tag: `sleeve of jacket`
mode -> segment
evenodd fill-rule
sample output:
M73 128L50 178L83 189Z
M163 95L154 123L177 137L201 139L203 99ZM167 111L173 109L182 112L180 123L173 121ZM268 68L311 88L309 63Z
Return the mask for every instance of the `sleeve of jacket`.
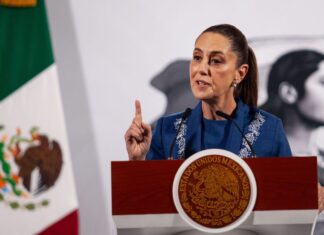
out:
M146 160L161 160L165 159L165 155L163 147L163 136L162 132L163 122L163 118L161 118L157 121L156 126L153 131L152 139L151 143L150 148L146 156Z
M273 149L273 156L292 156L292 153L284 130L283 125L281 120L278 120L276 127Z

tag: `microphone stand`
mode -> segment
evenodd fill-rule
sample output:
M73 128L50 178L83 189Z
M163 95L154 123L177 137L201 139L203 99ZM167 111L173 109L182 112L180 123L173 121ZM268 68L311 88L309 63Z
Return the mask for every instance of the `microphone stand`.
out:
M238 125L236 121L229 115L223 112L218 110L217 112L216 110L216 115L217 115L226 119L232 122L237 129L248 145L251 151L253 159L254 157L255 159L256 155L254 148L253 149L252 145L245 136L243 132L239 126Z

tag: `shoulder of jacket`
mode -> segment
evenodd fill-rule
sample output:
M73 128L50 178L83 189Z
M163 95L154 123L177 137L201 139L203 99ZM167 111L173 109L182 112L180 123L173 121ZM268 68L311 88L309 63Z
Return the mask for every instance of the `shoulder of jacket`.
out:
M183 112L177 112L179 113L175 113L160 117L157 122L160 123L167 123L174 122L178 119L182 117Z
M273 114L270 113L262 109L256 108L255 111L256 113L260 113L264 118L266 121L271 122L281 122L281 119Z

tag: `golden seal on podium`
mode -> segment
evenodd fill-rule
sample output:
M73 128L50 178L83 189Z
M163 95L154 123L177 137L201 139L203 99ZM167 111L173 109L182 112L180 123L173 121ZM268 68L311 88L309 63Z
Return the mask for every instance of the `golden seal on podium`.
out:
M256 189L252 188L250 176L253 172L246 170L247 164L234 154L224 150L206 150L201 152L198 157L194 155L184 162L178 171L174 186L174 192L175 203L179 213L184 215L184 219L192 225L198 225L198 229L203 227L202 231L211 232L215 232L214 230L222 232L230 230L235 227L235 221L239 225L242 219L246 219L246 213L248 208L249 214L253 208L251 205L251 197L254 196L252 202L254 206ZM253 176L252 182L256 183Z

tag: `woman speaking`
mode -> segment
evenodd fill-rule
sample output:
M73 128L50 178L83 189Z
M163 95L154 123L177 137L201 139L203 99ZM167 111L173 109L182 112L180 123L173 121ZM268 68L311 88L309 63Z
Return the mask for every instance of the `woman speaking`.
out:
M159 159L184 159L201 150L213 148L218 148L230 151L242 157L251 157L292 156L291 151L280 119L256 107L258 94L258 76L257 65L254 53L248 45L245 37L242 32L232 25L224 24L210 27L203 31L196 40L190 65L190 83L192 92L195 98L200 101L192 111L188 108L185 112L174 114L160 118L152 134L151 127L142 121L140 101L135 101L135 116L125 135L127 149L130 160Z

